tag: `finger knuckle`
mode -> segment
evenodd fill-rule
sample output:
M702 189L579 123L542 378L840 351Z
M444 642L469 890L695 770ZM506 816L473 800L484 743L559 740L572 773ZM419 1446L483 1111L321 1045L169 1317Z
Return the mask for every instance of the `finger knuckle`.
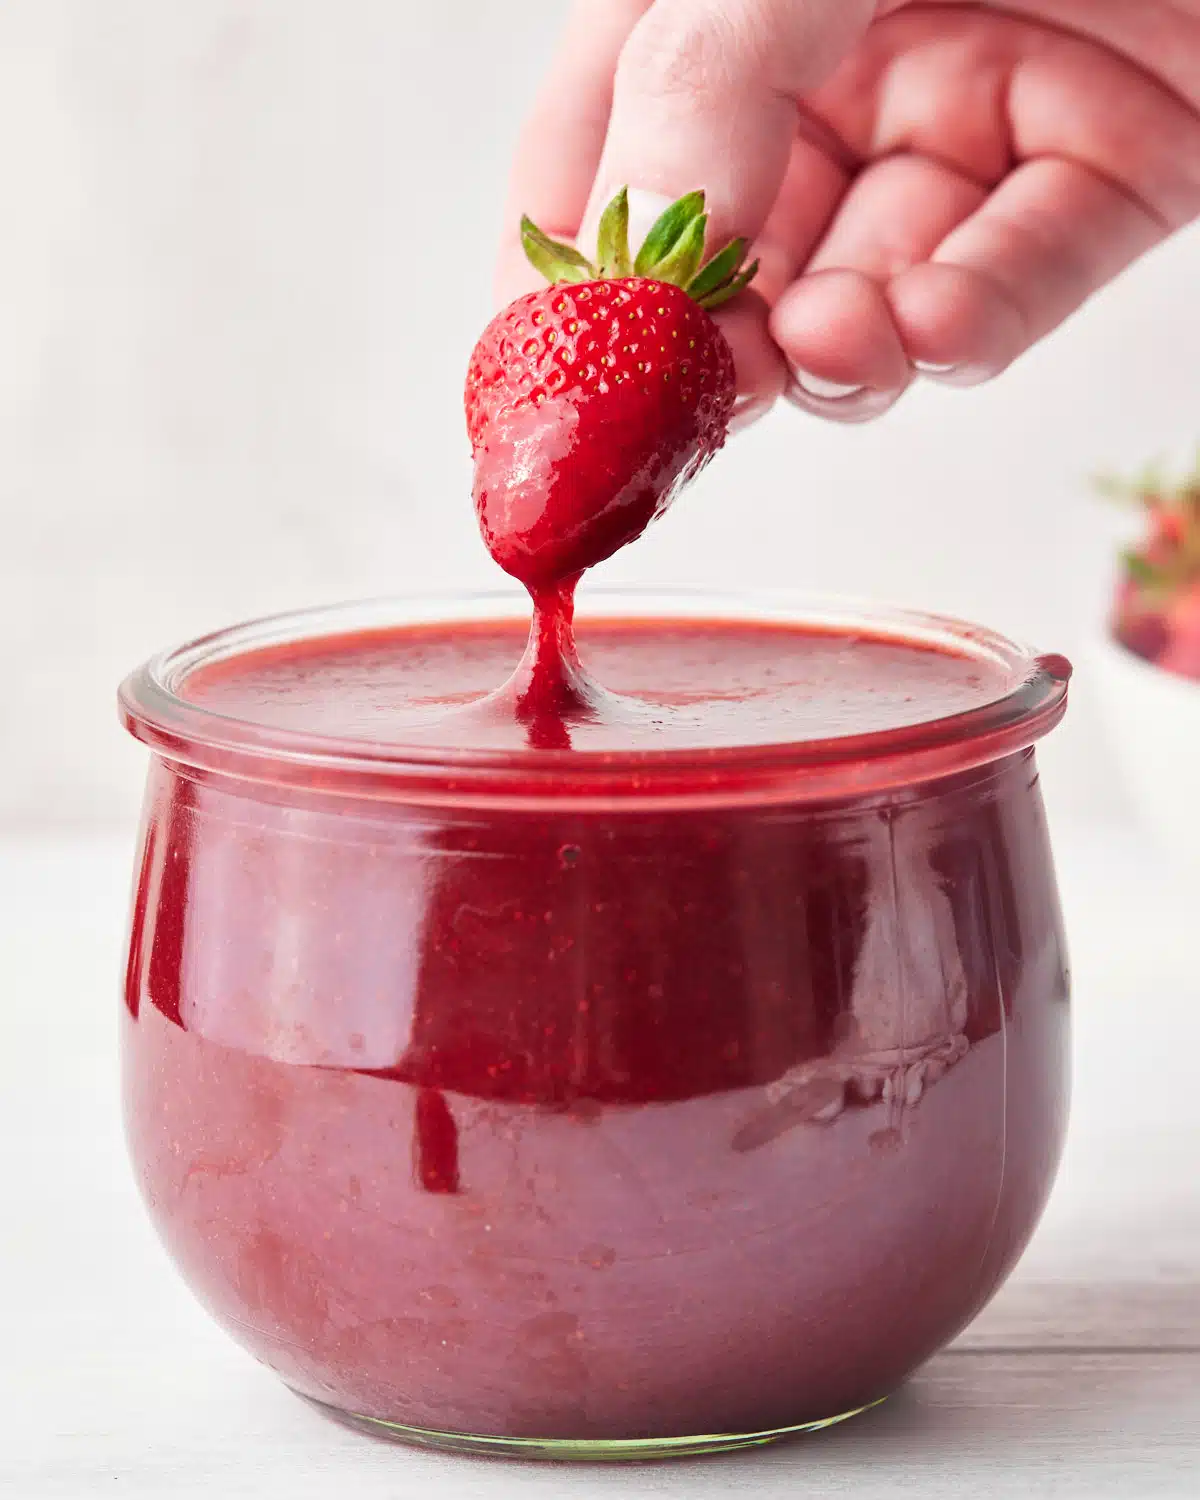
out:
M754 8L716 4L708 0L662 4L660 0L633 31L621 57L618 73L624 83L641 92L695 95L721 93L732 77L744 70L749 59L760 54Z

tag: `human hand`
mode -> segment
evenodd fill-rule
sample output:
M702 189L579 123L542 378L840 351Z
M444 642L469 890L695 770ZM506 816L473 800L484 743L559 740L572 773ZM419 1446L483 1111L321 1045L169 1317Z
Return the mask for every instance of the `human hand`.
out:
M670 200L700 185L708 192L711 244L747 234L762 265L753 289L717 315L735 352L742 422L763 413L780 394L820 415L846 421L870 420L892 406L916 375L967 386L998 374L1135 258L1200 212L1200 0L1009 0L1002 6L907 0L577 0L563 43L523 134L512 174L509 227L496 278L504 302L534 286L515 231L522 211L555 237L592 239L600 209L616 188L629 183L635 238Z

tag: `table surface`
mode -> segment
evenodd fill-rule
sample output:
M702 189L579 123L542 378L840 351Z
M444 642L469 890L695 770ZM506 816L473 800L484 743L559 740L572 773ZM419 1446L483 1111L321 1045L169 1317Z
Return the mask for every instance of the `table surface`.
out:
M968 1332L877 1411L812 1438L721 1458L632 1467L565 1467L430 1455L371 1441L319 1419L227 1340L189 1298L150 1231L125 1163L115 1091L115 1002L131 853L126 840L0 842L0 1154L8 1198L0 1229L0 1497L76 1497L324 1497L510 1500L526 1497L817 1496L1193 1496L1200 1491L1200 980L1195 959L1197 908L1129 833L1078 829L1059 836L1059 862L1075 971L1075 1092L1069 1145L1052 1202L1020 1269Z

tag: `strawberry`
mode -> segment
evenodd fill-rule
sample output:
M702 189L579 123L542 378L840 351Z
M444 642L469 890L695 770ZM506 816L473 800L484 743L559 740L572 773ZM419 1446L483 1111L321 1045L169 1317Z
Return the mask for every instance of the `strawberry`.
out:
M1123 553L1123 574L1118 587L1112 619L1113 634L1128 650L1170 671L1200 680L1200 458L1193 472L1179 483L1170 484L1153 468L1131 482L1104 480L1102 488L1110 495L1135 504L1145 513L1146 525L1141 541Z
M1173 599L1166 618L1168 643L1158 657L1158 664L1166 670L1200 681L1200 581L1196 581Z
M702 192L687 194L662 215L631 262L626 191L622 189L602 216L596 265L569 246L553 242L526 218L521 231L526 254L551 285L512 302L487 327L471 357L465 395L467 426L475 461L474 499L482 535L496 562L535 592L575 576L636 538L723 445L736 392L732 351L708 311L735 296L752 278L757 264L741 270L747 244L736 239L702 266L707 219Z

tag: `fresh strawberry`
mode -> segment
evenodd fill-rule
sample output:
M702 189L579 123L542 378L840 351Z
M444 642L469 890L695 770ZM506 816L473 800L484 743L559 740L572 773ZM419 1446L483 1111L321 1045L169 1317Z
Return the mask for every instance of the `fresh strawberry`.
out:
M1176 485L1167 484L1153 468L1131 483L1107 480L1102 483L1106 493L1136 505L1145 512L1146 528L1141 541L1123 554L1124 571L1117 590L1112 625L1113 634L1128 650L1172 672L1200 680L1200 460L1192 474Z
M1122 590L1113 616L1112 631L1115 639L1129 651L1147 661L1156 663L1170 644L1170 631L1167 621L1160 609L1146 608L1135 598L1130 598L1126 591Z
M1200 581L1196 581L1173 599L1166 619L1168 643L1158 657L1158 664L1166 670L1200 681Z
M733 359L727 342L707 311L730 299L751 280L757 265L741 270L747 245L737 239L702 266L707 219L700 191L683 197L659 218L633 261L629 256L627 195L623 189L602 215L596 265L569 246L551 241L526 218L521 225L526 254L552 285L517 300L492 321L477 344L469 366L465 398L468 431L475 460L474 500L483 537L496 562L535 592L599 562L639 535L723 444L736 393Z

